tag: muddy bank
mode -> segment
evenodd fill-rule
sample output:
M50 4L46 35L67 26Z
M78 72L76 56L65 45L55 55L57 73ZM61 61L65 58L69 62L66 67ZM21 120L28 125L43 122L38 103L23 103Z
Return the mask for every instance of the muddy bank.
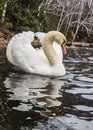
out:
M15 32L8 30L4 29L0 29L0 63L4 63L6 60L6 47L10 40L15 34Z

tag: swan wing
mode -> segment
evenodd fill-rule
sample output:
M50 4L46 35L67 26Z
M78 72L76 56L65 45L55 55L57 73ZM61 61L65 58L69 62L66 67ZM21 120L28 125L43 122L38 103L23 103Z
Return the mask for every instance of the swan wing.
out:
M7 57L10 62L11 63L20 69L27 71L25 72L29 72L33 73L32 72L40 70L40 69L42 66L42 64L44 68L44 66L48 66L48 61L42 49L41 47L41 49L37 49L33 48L33 45L32 47L31 43L34 39L34 33L30 31L28 32L23 32L19 34L15 35L9 43L7 49ZM38 38L40 38L41 41L43 39L41 38L45 35L46 34L42 35L43 36Z

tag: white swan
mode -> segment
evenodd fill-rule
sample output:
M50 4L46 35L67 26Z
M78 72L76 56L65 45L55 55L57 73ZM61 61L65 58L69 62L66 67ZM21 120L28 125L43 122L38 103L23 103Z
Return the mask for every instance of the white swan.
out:
M61 33L57 31L51 31L46 34L45 33L41 33L39 32L35 34L37 35L40 40L42 44L42 48L40 49L35 49L31 44L31 43L34 39L34 33L30 31L29 32L25 32L15 35L10 41L7 47L6 54L8 61L21 70L26 71L24 72L38 74L49 76L61 76L65 74L66 73L65 70L64 66L62 62L62 52L61 47L63 47L64 51L65 53L66 51L65 44L66 40L65 36ZM54 42L55 40L55 44Z

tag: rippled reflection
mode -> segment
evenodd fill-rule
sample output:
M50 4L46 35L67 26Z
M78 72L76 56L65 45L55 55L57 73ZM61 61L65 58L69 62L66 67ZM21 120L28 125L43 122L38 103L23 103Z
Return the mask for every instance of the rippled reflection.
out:
M93 121L89 121L89 122L85 120L79 119L75 116L68 114L64 117L61 117L51 118L45 123L47 124L38 123L38 127L34 127L36 128L31 130L33 130L37 129L37 128L41 130L44 130L42 129L47 130L81 130L79 129L86 130L92 130L93 128Z
M0 79L0 81L4 81L5 82L1 84L0 95L1 99L0 100L1 106L1 110L0 121L5 123L7 127L7 130L81 130L79 129L86 130L92 130L93 128L93 48L79 47L69 47L67 56L64 57L64 62L67 72L67 74L63 77L54 79L37 75L33 75L25 74L14 72L11 70L9 70L9 74L3 79L3 70L1 74L2 79ZM0 127L3 130L5 130L6 127ZM8 121L8 126L7 124Z
M9 100L17 100L21 101L21 104L19 106L15 107L12 108L15 109L22 111L26 111L31 109L33 104L34 105L44 107L48 107L59 106L61 105L61 101L60 103L57 99L58 98L61 96L60 93L61 88L64 84L62 80L53 79L47 78L49 77L44 77L36 75L22 74L17 73L15 74L16 73L11 73L6 79L4 83L6 87L8 90L13 92L14 93L10 96ZM32 103L30 104L28 106L28 103Z

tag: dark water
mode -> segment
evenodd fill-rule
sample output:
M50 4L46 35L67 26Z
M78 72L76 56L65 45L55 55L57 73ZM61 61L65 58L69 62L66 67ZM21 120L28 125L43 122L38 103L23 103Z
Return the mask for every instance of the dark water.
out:
M68 50L68 55L64 57L64 62L67 72L67 73L64 77L60 78L55 78L57 79L42 77L43 76L25 74L16 72L12 67L6 63L2 63L0 66L0 130L92 130L93 128L93 48L77 47L69 47Z

